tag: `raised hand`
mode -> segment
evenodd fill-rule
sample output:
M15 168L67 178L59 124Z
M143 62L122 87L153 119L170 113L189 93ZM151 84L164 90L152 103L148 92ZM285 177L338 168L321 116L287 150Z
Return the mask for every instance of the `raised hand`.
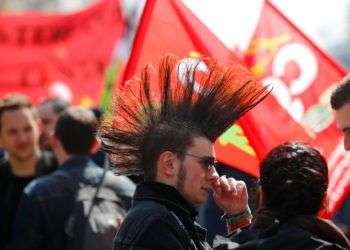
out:
M245 182L237 180L233 178L228 178L223 175L215 181L212 185L213 192L213 196L217 204L226 214L230 215L234 214L238 214L246 210L248 206L248 195L247 188Z

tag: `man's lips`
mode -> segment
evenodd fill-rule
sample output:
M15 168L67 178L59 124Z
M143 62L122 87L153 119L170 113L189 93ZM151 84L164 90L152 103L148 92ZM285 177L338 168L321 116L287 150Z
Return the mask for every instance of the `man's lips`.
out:
M18 150L25 150L29 148L30 147L29 144L20 144L22 145L17 145L16 148Z

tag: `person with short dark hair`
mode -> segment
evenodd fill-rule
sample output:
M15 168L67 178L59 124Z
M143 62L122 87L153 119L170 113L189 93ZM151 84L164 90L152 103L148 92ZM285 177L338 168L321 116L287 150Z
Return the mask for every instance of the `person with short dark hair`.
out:
M96 118L92 112L83 108L72 108L61 114L58 119L54 131L55 138L59 141L62 146L62 148L67 155L89 155L91 149L95 142L96 131L98 123Z
M350 150L350 75L348 75L342 79L337 87L332 94L331 97L330 103L335 112L335 118L337 122L339 129L343 132L344 136L344 146L345 150ZM339 210L333 219L350 237L350 197L348 193L347 197L341 206Z
M145 182L138 184L133 200L133 205L115 238L114 250L125 249L211 249L206 240L206 230L195 223L196 207L206 201L210 190L214 190L214 197L217 203L228 215L237 214L248 211L247 189L244 182L218 175L215 168L214 141L241 116L261 102L269 93L268 88L262 86L244 69L237 65L225 67L210 59L204 59L207 71L202 74L199 69L199 62L194 66L188 62L179 60L172 56L165 56L160 63L157 76L153 77L150 66L145 68L140 77L126 83L126 92L118 94L111 119L106 118L101 131L102 144L109 154L113 165L119 174L142 174ZM242 226L250 223L250 213L240 221Z
M66 249L71 239L70 234L66 231L68 220L74 206L77 192L81 186L90 186L95 189L102 182L102 188L109 189L112 194L115 194L123 209L128 210L135 187L135 186L127 177L121 176L115 176L109 171L105 173L103 169L99 167L90 160L89 156L91 149L95 142L95 137L97 120L92 111L81 107L69 107L60 115L56 124L55 131L51 138L51 145L60 165L57 171L48 176L36 179L27 186L21 200L14 226L13 250L26 249L39 250ZM119 221L116 220L109 222L112 226ZM98 241L93 244L99 245ZM112 246L112 239L109 245Z
M335 117L338 124L339 129L344 133L344 146L345 150L350 150L350 75L349 75L343 79L340 83L340 84L332 94L331 97L331 106L335 111Z
M36 113L32 106L32 104L27 97L18 94L14 94L3 97L0 102L0 141L2 146L5 151L5 155L0 161L0 249L7 249L11 236L13 222L21 195L24 188L31 180L38 176L45 175L55 170L57 166L57 162L51 153L39 150L39 137L38 118Z
M43 149L47 150L51 150L50 141L50 137L53 132L58 118L60 114L64 111L70 106L69 102L61 98L55 97L56 98L52 98L44 99L38 106L38 114L41 122L40 141L40 147Z
M319 151L308 145L300 142L290 142L278 146L268 153L265 159L261 162L260 171L260 190L259 208L249 229L235 236L235 241L242 243L247 242L236 249L238 250L249 249L346 249L350 247L349 241L339 228L330 221L325 219L318 218L317 215L319 211L323 206L326 197L328 185L328 169L326 161Z

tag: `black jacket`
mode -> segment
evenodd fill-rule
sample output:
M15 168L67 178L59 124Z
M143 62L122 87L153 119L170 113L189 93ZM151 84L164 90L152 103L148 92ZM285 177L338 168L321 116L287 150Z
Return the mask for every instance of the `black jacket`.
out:
M24 191L15 221L12 248L16 250L39 250L64 249L67 240L67 236L65 232L65 224L73 208L76 193L81 182L92 186L96 186L100 183L104 170L95 164L85 156L74 156L69 159L56 171L50 175L36 179L29 184ZM115 176L108 171L102 185L114 191L116 195L121 198L126 209L128 208L126 203L130 203L136 186L126 176ZM65 178L68 174L71 178Z
M271 235L266 235L258 230L251 229L245 230L238 234L234 235L231 239L220 237L214 238L214 245L216 250L317 250L325 249L330 250L330 249L339 250L343 250L347 249L339 245L323 240L309 232L303 229L295 227L282 226L279 230Z
M40 157L36 165L36 172L34 176L26 177L18 177L12 174L11 169L10 163L7 157L5 155L0 161L0 228L0 250L7 249L11 236L12 227L14 219L22 192L26 185L35 178L41 176L46 175L52 172L57 169L57 162L52 153L48 152L41 152Z
M175 188L167 185L155 182L145 182L138 185L133 200L133 205L117 234L114 243L114 250L122 250L126 249L135 250L147 249L158 250L164 250L171 249L175 250L188 249L211 249L206 240L206 230L201 227L195 222L196 212L193 206L188 203L179 193Z

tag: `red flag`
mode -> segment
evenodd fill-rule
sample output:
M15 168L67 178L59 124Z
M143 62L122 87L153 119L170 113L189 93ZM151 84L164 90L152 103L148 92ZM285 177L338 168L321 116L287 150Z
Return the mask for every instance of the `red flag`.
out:
M201 63L199 69L205 71L205 63L199 59L202 56L210 56L220 60L221 63L228 64L238 62L232 51L225 47L221 41L211 33L211 31L199 20L193 14L181 1L173 0L163 1L149 0L146 3L140 22L129 61L125 71L122 83L139 73L141 68L150 63L156 64L161 57L168 53L174 53L188 62ZM258 169L258 159L254 147L254 141L249 141L245 135L248 131L242 122L228 129L218 140L215 145L215 149L217 157L220 161L253 175L257 175ZM245 72L250 75L249 71Z
M299 30L268 1L266 1L261 13L260 19L250 45L246 52L245 61L255 75L259 77L263 82L274 85L273 94L283 111L277 111L273 98L268 99L249 114L252 122L259 124L259 129L267 132L265 139L271 144L265 145L267 149L284 141L287 133L290 138L300 138L300 126L308 135L309 139L302 138L318 148L328 160L330 181L329 192L329 212L333 214L347 193L350 187L350 156L343 151L341 135L337 128L329 103L330 94L335 87L334 83L340 80L345 74L345 70L338 65L327 55L323 52Z
M62 96L72 100L74 104L90 105L97 104L103 87L105 70L111 59L113 50L122 33L124 25L118 0L101 0L95 4L82 11L70 14L57 14L53 15L33 13L13 14L0 13L0 97L10 92L21 92L30 96L35 103L45 96Z

